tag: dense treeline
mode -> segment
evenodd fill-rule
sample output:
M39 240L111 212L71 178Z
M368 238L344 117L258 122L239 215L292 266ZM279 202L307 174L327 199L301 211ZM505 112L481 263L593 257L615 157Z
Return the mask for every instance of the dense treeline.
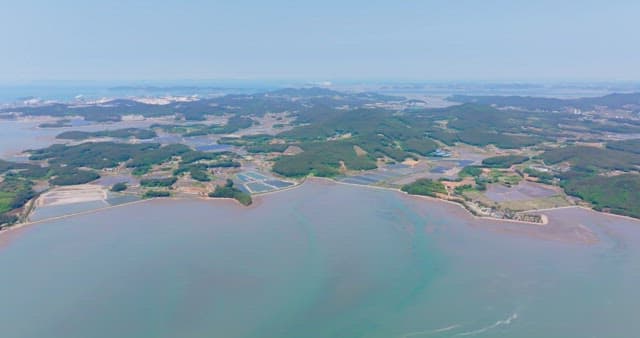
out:
M110 190L113 192L121 192L127 190L128 187L127 183L123 182L120 182L113 185Z
M325 176L335 175L339 170L339 161L344 161L348 168L349 152L344 151L339 142L358 146L368 153L369 162L381 157L387 157L399 162L414 154L429 155L439 147L433 138L450 145L460 142L481 146L492 144L502 148L518 148L536 145L544 140L556 138L558 119L540 114L532 116L525 112L497 110L491 107L468 104L440 109L431 109L407 112L403 114L377 109L334 110L328 109L322 114L308 118L309 124L286 131L277 135L293 143L298 142L307 153L306 145L325 142L324 151L297 155L290 158L284 157L275 162L274 168L277 172L286 175L304 175L316 171ZM327 161L313 161L313 156L326 157ZM341 158L335 161L335 154L340 154ZM326 141L333 138L341 141Z
M171 196L171 193L167 191L148 190L143 194L143 198L165 197L167 197Z
M212 133L217 134L228 134L233 133L239 130L244 129L251 127L255 122L250 118L239 116L232 116L227 122L224 126L213 129Z
M150 153L156 151L160 153L165 152L160 150L160 145L155 143L141 144L132 144L109 142L89 142L71 146L60 144L55 144L46 148L28 151L31 155L29 160L47 160L49 164L56 164L77 167L87 167L96 169L111 168L134 158L139 161Z
M524 132L523 125L527 125L529 117L523 112L502 111L490 107L474 105L463 105L448 108L416 111L403 114L377 109L358 109L347 111L329 110L324 114L311 119L309 125L301 126L277 135L292 142L300 142L300 146L308 153L278 159L273 168L280 174L291 176L305 175L315 171L324 176L331 176L337 174L341 160L351 169L347 162L351 159L351 151L345 151L345 144L356 145L367 152L368 162L367 168L373 168L370 163L381 157L387 157L397 161L401 161L416 154L427 156L437 149L439 145L432 139L437 139L447 144L459 142L482 146L492 144L504 148L518 148L534 145L545 139L541 136ZM543 121L536 124L537 126L554 125L556 121ZM323 147L309 148L309 144L324 143ZM325 161L314 161L312 157L324 157ZM341 141L326 141L332 138L341 138ZM442 127L442 121L446 121L447 130ZM342 158L336 159L336 153ZM319 152L313 151L317 149L324 150Z
M168 177L164 178L149 178L140 180L140 185L146 187L171 187L177 181L176 177Z
M221 137L218 143L221 144L226 144L238 146L246 146L260 144L264 144L268 143L274 139L274 136L265 134L257 134L255 135L244 135L241 137Z
M202 182L207 182L211 180L211 178L210 178L207 170L196 166L195 166L191 168L190 168L189 172L192 179Z
M18 217L8 213L13 210L21 208L30 200L36 196L36 192L32 189L33 185L31 181L12 175L6 175L0 185L0 227L4 224L11 224L18 221Z
M479 166L466 166L457 174L461 177L479 177L483 172L483 168Z
M584 177L578 177L563 181L563 187L567 193L581 198L589 202L598 210L606 210L613 213L632 216L640 219L640 174L633 173L608 177L610 176L595 175Z
M77 140L84 140L92 138L104 137L119 138L125 139L129 138L144 139L151 139L158 136L153 130L146 129L132 128L124 128L126 129L108 130L91 132L83 131L67 131L57 135L56 138L58 139Z
M11 215L7 213L3 213L5 214L0 214L0 228L1 228L6 225L10 225L15 223L18 221L18 217L15 215Z
M245 135L241 137L223 137L217 142L220 144L224 144L244 147L250 153L269 153L276 152L283 153L290 145L280 140L274 142L275 137L271 135L261 134L256 135Z
M175 157L193 151L188 146L181 144L171 144L161 147L153 148L137 154L127 163L127 167L134 168L141 168L139 167L147 168L153 165L164 163Z
M223 160L219 160L207 163L207 167L212 168L236 168L241 166L241 163L230 159L221 159Z
M49 122L43 123L38 125L39 128L54 128L71 127L71 120L67 119L61 119L54 122Z
M548 172L546 172L540 171L529 167L524 169L524 173L532 177L538 178L538 182L546 184L551 184L553 183L554 175Z
M164 131L170 133L175 134L179 134L184 135L195 131L204 129L209 127L205 124L193 123L189 123L187 124L154 124L149 127L153 130L156 129Z
M432 140L427 138L413 138L403 141L402 147L405 151L419 154L424 156L428 156L432 153L439 148L438 144Z
M359 156L354 149L354 144L349 141L329 141L327 142L318 142L308 143L301 145L304 151L299 154L291 156L282 156L276 160L273 166L273 171L283 176L296 177L305 176L311 174L316 176L329 177L337 175L342 163L347 168L353 170L368 170L376 168L376 163L369 155Z
M26 163L21 163L8 161L0 159L0 174L10 171L23 172L28 171L37 170L41 167L40 166L32 164Z
M289 146L288 144L280 143L276 143L274 144L256 144L247 146L246 148L249 153L266 153L277 152L281 153L285 151L288 147Z
M437 143L427 137L424 126L391 111L376 109L357 109L348 111L327 109L324 114L319 112L314 116L309 116L310 125L301 126L277 135L287 140L291 143L297 143L305 152L292 156L282 157L275 162L274 169L278 173L289 176L303 176L311 173L321 176L332 176L338 174L342 162L349 169L359 170L376 169L375 162L377 158L389 158L395 161L402 161L410 157L415 158L415 154L428 155L439 147ZM352 147L357 146L366 152L365 156L358 156Z
M635 170L640 163L640 154L630 153L612 149L587 146L568 146L560 148L548 150L541 154L540 158L544 160L546 164L556 164L562 162L569 162L573 168L587 169L592 168L608 170L620 170L624 171Z
M179 176L185 173L189 173L192 179L203 182L207 182L211 180L208 171L208 166L205 164L181 164L178 169L173 172L174 176Z
M229 168L240 167L241 163L235 160L239 156L234 153L228 152L219 152L213 153L189 150L191 151L180 154L180 166L183 167L195 163L206 168Z
M33 187L33 183L27 180L14 176L10 175L5 177L3 181L0 184L0 213L2 213L22 207L25 203L36 195L32 188Z
M94 171L78 169L76 166L57 162L52 163L50 166L44 167L38 165L25 163L17 163L0 160L0 174L9 171L13 172L14 176L26 179L43 179L50 178L49 183L56 185L63 185L84 184L96 180L101 176Z
M475 129L458 133L459 140L463 143L480 146L494 145L500 148L509 149L514 149L536 145L542 141L542 139L536 137L525 135L508 134Z
M192 150L192 151L187 152L180 154L181 162L184 163L194 163L194 162L206 160L206 161L215 160L225 156L233 156L233 153L229 153L223 152L216 153L197 151Z
M550 117L517 111L501 110L486 106L471 104L465 104L439 109L431 109L416 111L408 115L404 118L414 126L425 130L429 136L449 145L459 142L480 146L484 146L492 144L498 147L508 149L531 146L539 143L545 139L554 138L555 134L547 132L556 129L557 121L550 121Z
M52 184L61 186L83 184L91 182L97 180L101 176L94 171L88 170L83 170L75 168L59 167L53 171L53 177L48 181Z
M324 142L339 135L350 136L351 142L363 149L373 158L388 157L400 162L408 157L413 157L412 152L429 153L434 146L425 135L425 130L418 126L414 126L412 121L406 121L391 111L376 109L357 109L348 111L340 110L331 110L315 117L310 125L301 126L277 135L291 141L304 142ZM413 148L411 151L404 148Z
M250 128L255 122L250 118L236 115L229 118L229 119L225 125L211 124L213 125L203 124L174 124L170 125L160 124L152 125L151 128L160 129L167 132L180 134L186 137L202 136L216 134L230 134L242 129Z
M228 179L225 185L217 185L213 192L209 193L209 197L224 198L231 198L235 199L242 204L246 206L252 204L252 200L251 195L247 193L240 190L234 187L233 181Z
M503 156L498 156L487 158L482 161L482 164L488 167L497 168L509 168L513 165L520 164L525 162L529 160L529 157L520 155L507 155Z
M109 142L101 142L95 143L89 142L71 146L60 144L37 150L30 150L30 160L46 160L50 166L49 168L31 168L23 171L23 175L32 177L57 176L62 176L51 181L55 184L70 184L75 181L85 183L88 179L98 174L92 172L82 171L76 180L68 176L78 173L78 168L91 168L96 169L113 168L125 162L128 168L134 168L133 173L137 175L142 175L148 172L153 165L158 165L168 161L175 157L184 155L188 160L193 161L210 158L217 158L221 155L206 155L200 152L195 152L187 146L182 144L173 144L164 146L154 143L132 144ZM220 165L233 165L224 160ZM41 176L36 176L35 172Z
M174 176L178 176L184 173L189 173L192 179L202 182L207 182L211 180L209 172L209 168L233 168L242 166L239 162L233 160L237 155L228 152L212 153L197 151L190 151L180 155L181 161L179 167L174 172Z
M596 209L610 211L614 213L636 217L640 217L640 176L637 172L640 167L640 154L634 152L633 142L619 141L621 142L612 142L605 148L586 146L569 146L546 151L539 156L548 164L555 164L567 161L571 166L570 170L556 174L563 188L567 194L579 197L591 203ZM553 178L550 174L542 173L542 174L525 171L529 174L537 177L544 182L550 182ZM617 175L611 175L611 171L615 170L631 172L627 174Z
M640 139L629 139L631 140L626 140L609 142L606 144L607 148L615 150L617 150L634 153L636 154L640 154Z
M35 168L24 170L23 176L35 178L52 177L51 183L57 185L83 184L94 180L100 177L96 172L78 169L85 168L101 169L116 167L122 163L126 163L127 167L134 168L134 174L141 175L147 172L152 166L166 162L174 157L192 151L187 145L175 144L164 146L155 143L143 144L129 144L109 142L102 142L94 143L90 142L72 146L57 144L46 148L30 151L30 160L46 160L50 166L36 169Z
M430 137L443 143L450 146L454 146L457 142L461 142L458 136L458 133L451 131L435 128L431 129L427 133Z
M441 182L432 180L430 179L425 178L414 181L413 183L407 184L401 187L401 190L409 194L416 195L433 196L434 198L438 194L446 194L447 192L445 186Z

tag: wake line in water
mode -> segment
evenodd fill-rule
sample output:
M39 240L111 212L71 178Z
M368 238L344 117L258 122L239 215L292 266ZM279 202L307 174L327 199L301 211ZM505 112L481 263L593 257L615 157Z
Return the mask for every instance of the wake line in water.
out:
M502 320L498 320L498 321L491 325L477 330L460 333L455 335L456 336L467 336L479 334L500 326L505 325L509 325L513 321L517 319L518 317L518 313L514 313L506 319Z
M450 326L441 328L439 329L423 331L420 331L408 333L402 336L402 338L405 338L417 336L428 335L449 331L457 328L461 325L457 324L456 324Z

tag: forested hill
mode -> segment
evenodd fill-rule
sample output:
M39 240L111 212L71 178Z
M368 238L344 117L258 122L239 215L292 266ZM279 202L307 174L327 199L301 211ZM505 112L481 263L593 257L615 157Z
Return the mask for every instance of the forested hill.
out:
M557 111L574 108L584 110L593 109L599 106L603 106L612 109L623 109L640 112L640 93L615 93L599 97L591 97L572 99L565 99L542 97L520 96L482 96L454 95L448 98L449 101L461 103L473 103L487 105L494 105L500 107L516 107L529 110L534 110Z

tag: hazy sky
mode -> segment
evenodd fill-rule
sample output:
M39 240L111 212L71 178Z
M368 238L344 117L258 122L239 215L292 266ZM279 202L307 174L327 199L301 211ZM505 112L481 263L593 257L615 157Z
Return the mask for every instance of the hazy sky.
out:
M0 82L61 79L74 80L148 80L252 78L323 80L340 79L455 80L640 80L640 1L487 0L465 1L447 0L343 1L188 1L134 1L0 0Z

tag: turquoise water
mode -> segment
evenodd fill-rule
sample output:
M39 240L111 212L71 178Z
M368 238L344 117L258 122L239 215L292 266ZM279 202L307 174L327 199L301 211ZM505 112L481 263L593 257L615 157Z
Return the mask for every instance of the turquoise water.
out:
M640 330L637 311L640 300L640 230L640 223L578 209L565 209L550 214L551 219L580 223L600 235L600 242L591 245L535 238L537 231L547 231L538 226L527 235L504 231L496 221L476 221L456 206L422 199L413 199L394 192L309 181L299 188L258 198L254 206L245 208L232 201L210 200L156 200L24 228L4 238L0 248L1 287L0 292L0 337L6 338L53 337L279 337L635 337Z

